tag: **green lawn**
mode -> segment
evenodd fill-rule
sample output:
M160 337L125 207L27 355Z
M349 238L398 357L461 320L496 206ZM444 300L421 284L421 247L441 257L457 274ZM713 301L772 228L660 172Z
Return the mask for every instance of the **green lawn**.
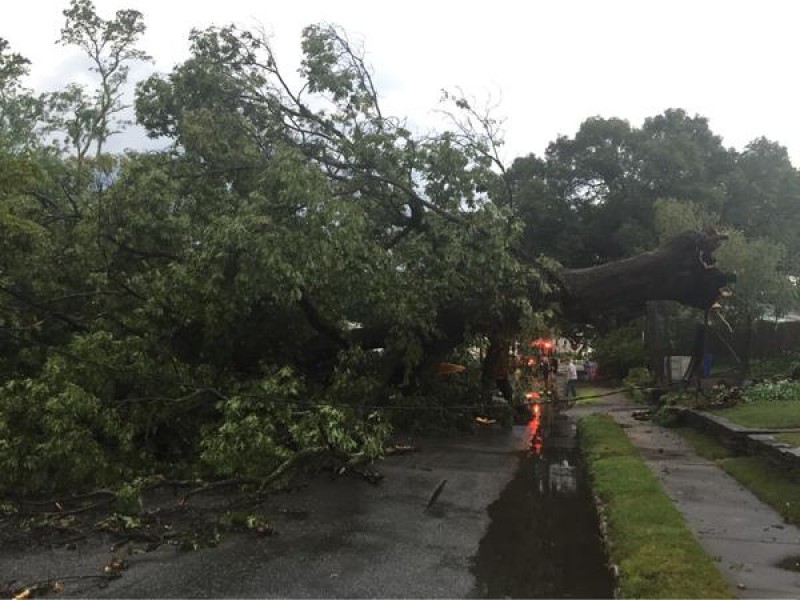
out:
M579 421L580 445L586 457L593 489L602 502L612 562L620 567L619 595L626 598L731 598L731 592L712 560L701 548L673 503L666 495L621 428L607 415L590 415Z
M766 503L773 507L787 522L800 525L800 483L783 470L776 467L766 458L758 456L735 456L712 437L689 428L677 428L676 431L694 448L698 455L714 461L724 470ZM781 434L798 436L794 438L800 443L800 434Z
M762 401L738 404L732 407L710 411L714 414L722 417L744 427L757 428L800 428L800 400L783 400L781 401Z
M731 452L717 441L714 437L698 431L690 427L677 427L673 429L680 434L692 447L698 455L709 460L715 461L731 457Z

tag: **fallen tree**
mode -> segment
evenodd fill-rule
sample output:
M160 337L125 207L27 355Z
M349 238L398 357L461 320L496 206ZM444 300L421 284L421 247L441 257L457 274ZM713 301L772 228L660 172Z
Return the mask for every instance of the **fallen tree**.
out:
M688 306L705 310L709 308L719 299L722 289L735 280L735 276L720 271L714 264L713 253L727 237L712 230L701 232L686 232L674 238L659 249L622 260L584 269L565 269L554 274L560 289L559 299L564 316L573 321L591 323L613 313L643 315L646 301L673 300Z
M584 269L548 269L551 286L550 294L533 298L532 302L540 307L547 305L556 307L562 319L569 322L599 325L617 324L644 315L647 301L671 300L706 311L721 297L725 288L736 279L734 275L720 271L715 265L713 253L727 237L713 230L683 232L658 249L626 259ZM458 303L440 307L436 320L438 335L432 336L424 346L424 358L416 369L421 376L432 371L434 366L465 341L467 333L482 333L490 340L482 368L484 381L487 386L502 377L499 373L507 372L508 348L520 329L520 312L512 308L493 318L480 315L490 312L487 306L481 306L479 298L470 298ZM350 343L362 344L366 349L391 346L389 328L378 328L353 330ZM384 373L388 381L397 377L402 365L401 357L388 355L385 359ZM342 334L337 333L336 338L341 340Z
M616 325L645 314L646 303L650 301L672 300L697 309L708 310L719 300L728 285L735 281L735 275L720 271L715 265L713 253L727 237L709 228L703 232L687 231L675 237L656 250L590 268L549 270L554 293L547 300L555 302L562 318L570 322L603 326ZM502 363L507 360L509 344L517 330L518 322L510 315L498 325L487 330L490 345L483 368L483 378L486 385L496 378L494 374L507 371Z
M453 128L438 135L414 136L401 120L384 115L362 53L334 26L311 26L304 31L300 89L290 87L264 37L229 26L191 33L191 56L167 75L153 75L137 87L136 118L150 136L172 144L163 151L76 162L67 154L53 156L46 147L18 155L9 147L0 152L0 179L23 183L0 189L0 276L0 440L0 488L23 494L112 486L142 473L184 471L223 481L239 476L262 479L310 449L371 459L381 454L388 421L415 405L437 412L446 393L473 401L474 389L441 390L435 367L440 361L458 361L477 340L488 340L483 380L497 379L507 344L533 317L545 322L551 310L571 320L595 321L612 311L638 311L647 299L671 298L706 307L726 279L712 265L711 252L721 238L710 233L688 234L654 252L592 269L572 270L520 253L522 218L514 207L514 189L499 158L498 122L461 97L445 96L455 114ZM87 180L93 168L109 177Z

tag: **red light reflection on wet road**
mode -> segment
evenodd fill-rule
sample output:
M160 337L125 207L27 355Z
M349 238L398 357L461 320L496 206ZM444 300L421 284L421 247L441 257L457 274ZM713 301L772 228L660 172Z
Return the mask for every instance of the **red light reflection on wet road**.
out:
M539 455L541 451L543 443L540 429L541 421L541 408L539 404L534 404L532 408L533 418L528 422L527 427L530 437L530 447L532 454Z

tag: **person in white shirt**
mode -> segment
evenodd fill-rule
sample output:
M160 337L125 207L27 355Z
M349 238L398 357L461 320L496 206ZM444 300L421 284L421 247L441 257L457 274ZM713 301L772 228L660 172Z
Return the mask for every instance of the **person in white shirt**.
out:
M566 397L568 399L576 397L576 385L578 377L577 372L577 368L572 358L570 358L567 367Z

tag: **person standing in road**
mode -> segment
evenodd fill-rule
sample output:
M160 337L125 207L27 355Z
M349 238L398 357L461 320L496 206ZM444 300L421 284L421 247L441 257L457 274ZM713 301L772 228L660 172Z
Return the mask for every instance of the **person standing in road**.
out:
M568 362L567 369L566 396L567 400L576 398L576 386L578 377L577 372L577 368L573 359L571 357Z
M551 369L548 358L543 355L540 359L538 372L540 377L542 381L543 387L545 391L549 391L550 389Z

